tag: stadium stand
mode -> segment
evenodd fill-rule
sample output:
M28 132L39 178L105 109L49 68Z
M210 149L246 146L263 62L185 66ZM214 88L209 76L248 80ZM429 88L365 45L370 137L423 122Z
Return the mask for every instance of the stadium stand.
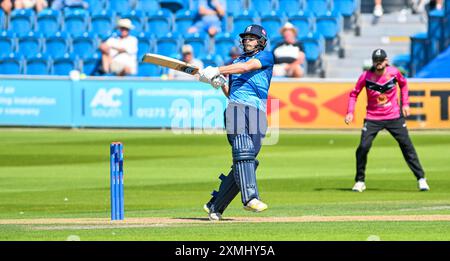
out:
M0 34L0 57L4 57L9 55L10 53L14 53L16 48L15 39L15 34L11 31L2 31Z
M157 37L161 37L172 31L173 15L171 12L166 9L161 9L154 13L149 15L147 21L147 31L151 32Z
M143 77L156 77L161 75L161 68L158 66L152 64L139 62L141 63L138 64L138 76Z
M156 52L163 55L170 56L174 56L178 54L180 46L180 36L176 34L170 32L165 35L159 38L157 38L156 43Z
M146 33L142 32L137 36L138 42L138 57L142 57L145 53L151 52L154 52L154 42L152 37Z
M52 36L53 35L57 32L61 30L61 14L58 10L48 9L44 9L44 10L39 13L38 12L37 21L37 26L36 31L40 32L41 33L46 37Z
M128 0L111 0L105 2L107 3L106 8L110 10L118 15L129 13L133 8L132 3L134 1Z
M261 25L265 28L267 32L273 33L277 33L282 26L284 20L282 12L276 11L272 11L269 13L265 14L260 17Z
M0 74L22 74L23 72L23 63L20 57L18 57L15 53L11 53L8 55L3 57L0 61Z
M37 13L32 9L14 10L9 17L0 12L0 25L5 30L0 37L0 56L7 56L18 51L17 56L31 57L35 53L42 52L43 56L56 61L68 53L84 62L94 55L99 41L116 34L115 21L120 18L129 18L136 28L130 32L139 38L139 57L149 51L171 56L178 54L180 45L184 43L190 43L199 57L214 57L210 64L218 63L217 56L223 61L227 59L229 49L237 44L238 35L248 25L254 23L262 24L266 29L270 38L268 51L278 40L280 26L288 21L298 28L299 39L304 39L314 47L307 48L307 57L312 61L313 57L321 57L326 51L333 52L341 48L339 34L342 29L342 19L349 19L351 25L358 10L358 0L227 0L227 17L223 17L223 32L212 38L207 35L188 35L187 30L195 22L198 0L122 0L101 1L87 0L89 4L88 9L76 8L66 8L62 11L47 9ZM43 36L39 46L30 44L26 48L18 45L20 39L22 44L30 31ZM58 63L50 63L48 73L57 74L62 72ZM324 37L326 44L322 46L322 40L307 36L320 34ZM73 60L74 68L82 68L77 61ZM312 66L310 72L322 69ZM326 14L325 10L334 10ZM28 52L23 50L35 48ZM320 66L319 61L315 65Z
M32 32L31 30L27 35L19 37L18 40L17 48L17 52L18 56L27 59L36 54L41 52L42 43L41 45L42 34Z
M69 33L72 37L80 36L81 35L87 31L88 23L88 17L89 13L86 11L82 9L76 9L72 10L70 9L66 11L65 12L64 25L65 31Z
M33 56L25 60L25 66L24 73L28 75L46 75L50 73L50 66L51 62L49 60L50 58L45 56L41 53L38 53Z
M13 10L11 13L10 19L8 25L9 23L9 30L13 31L17 36L24 36L34 29L34 23L35 15L33 10L31 9L19 9L17 10Z
M274 5L278 8L276 9L279 10L283 12L288 16L298 13L301 10L303 10L304 4L304 2L303 1L293 0L278 0L278 2Z
M308 10L309 10L315 14L316 16L320 16L325 15L329 10L330 12L330 3L327 1L329 0L307 0L306 2Z
M77 66L78 60L74 55L69 55L71 54L67 53L62 57L56 58L53 61L52 65L51 74L56 75L65 75L65 76L69 75L70 71L74 70L75 69L79 69L79 66Z
M450 45L450 2L445 0L443 9L439 10L432 10L428 11L428 17L427 32L420 32L410 36L410 54L401 54L394 57L393 64L404 69L407 76L415 76L428 64L440 54L444 52Z
M44 50L45 48L44 54L49 57L54 59L56 58L63 57L66 53L70 51L71 47L69 35L65 32L58 32L51 36L45 38L44 45Z
M98 55L100 54L96 52L90 56L83 59L82 62L82 69L81 71L85 74L90 76L94 76L98 74L98 71L101 64L101 55Z
M175 28L177 32L187 32L190 26L191 27L193 25L195 17L195 13L188 9L184 9L176 12L175 17Z
M225 61L228 56L229 51L234 45L235 47L236 43L235 39L230 33L226 32L224 33L218 34L215 39L215 53L221 57Z
M272 0L249 0L249 9L257 11L260 16L266 15L272 11L276 11L274 9L274 1Z
M207 35L204 33L196 33L192 34L189 34L184 36L184 44L188 44L192 46L194 51L194 54L198 56L207 53L209 53L209 43Z
M300 10L298 13L291 15L288 19L288 21L294 25L297 28L298 32L298 36L299 38L306 37L310 32L314 32L315 30L315 18L313 14L311 12L307 11Z
M72 40L72 49L73 53L76 57L80 59L84 59L90 57L96 52L97 46L96 41L96 37L91 33L87 33L86 31L83 35L75 37Z
M91 32L97 37L98 37L102 39L106 39L112 32L114 27L113 20L113 13L109 10L101 10L98 12L94 13L91 17L90 28L90 32Z

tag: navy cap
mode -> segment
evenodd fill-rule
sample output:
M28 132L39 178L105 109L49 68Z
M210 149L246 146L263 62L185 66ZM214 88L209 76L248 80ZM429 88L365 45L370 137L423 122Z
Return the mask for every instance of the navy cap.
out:
M373 51L372 56L372 60L375 61L382 61L386 59L387 57L387 53L382 49L377 49Z
M254 24L247 26L243 33L242 33L238 35L242 38L246 35L254 35L258 37L259 38L263 38L267 40L268 39L266 31L262 26Z

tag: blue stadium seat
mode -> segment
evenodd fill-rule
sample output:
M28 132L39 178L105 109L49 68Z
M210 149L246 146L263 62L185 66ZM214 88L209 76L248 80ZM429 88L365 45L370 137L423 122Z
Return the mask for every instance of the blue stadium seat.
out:
M188 44L192 46L194 51L194 55L199 56L203 54L208 53L208 38L206 34L197 32L192 34L186 35L184 37L184 44Z
M69 39L70 39L67 33L63 32L58 32L54 35L46 38L45 41L45 55L46 55L54 59L56 58L63 57L69 50Z
M52 65L51 74L54 75L62 75L66 76L69 75L70 71L77 69L76 63L77 61L74 57L67 53L62 57L54 59Z
M215 40L215 52L216 54L221 56L224 60L228 58L228 56L229 52L232 47L237 45L235 39L230 33L226 32L227 33L223 33L216 35Z
M330 11L328 0L307 0L307 10L309 10L315 14L316 16L320 16L323 15L329 11Z
M82 60L82 72L87 75L90 76L94 76L98 74L99 69L101 65L101 55L98 53L94 53L93 55Z
M138 65L138 72L137 76L146 77L157 77L161 76L162 70L161 72L161 67L157 65L147 63L143 63L141 61Z
M135 28L135 29L132 30L137 34L144 31L144 24L145 16L143 12L139 10L133 10L128 13L124 14L122 17L123 18L129 19L131 21Z
M128 0L111 0L107 1L107 8L112 11L119 15L126 13L129 13L132 9L132 1Z
M156 50L158 54L169 56L173 56L178 54L179 52L179 38L178 36L171 33L169 33L164 36L157 39L156 42Z
M271 12L261 17L261 24L266 30L268 35L274 35L279 34L279 30L282 26L283 22L283 15L281 12L271 11Z
M15 33L11 31L4 31L0 32L0 58L8 55L15 52L16 48Z
M258 12L260 16L262 16L271 12L274 8L273 0L249 0L249 9L254 10Z
M233 36L235 36L243 32L244 30L247 26L255 23L258 16L256 12L251 10L243 10L245 11L241 11L239 15L234 16L233 21Z
M155 13L148 16L147 25L147 30L148 32L152 32L156 37L160 37L165 35L172 30L172 22L173 20L172 15L169 10L164 9L160 9L162 10L159 10Z
M293 14L295 14L299 12L302 8L301 4L299 0L278 0L278 6L277 10L284 12L289 16Z
M249 8L245 5L245 1L239 0L226 0L226 11L228 15L232 15L243 12L242 11L242 10L246 10Z
M187 9L183 9L183 10L178 11L175 16L175 27L176 31L184 35L193 24L195 19L195 15L192 11Z
M83 35L76 37L73 38L72 43L72 48L73 52L78 58L83 59L93 56L97 49L96 41L96 37L93 35L89 33L84 33Z
M153 46L153 42L151 37L147 34L143 32L142 32L137 36L138 42L138 59L144 55L145 53L154 52Z
M73 37L81 35L87 31L87 21L88 15L87 11L79 9L74 9L76 10L69 10L65 15L64 23L65 31L69 33Z
M314 25L314 17L311 12L306 12L300 11L300 12L289 17L289 22L293 24L297 29L298 33L298 38L306 37L309 32L313 32L315 30Z
M284 38L282 36L278 35L273 37L271 37L269 42L270 46L270 50L273 51L277 45L284 41Z
M18 47L17 51L18 55L27 59L28 58L36 55L36 54L41 52L42 44L42 34L38 33L33 33L35 32L31 31L25 36L19 37L18 40Z
M322 35L323 35L325 39L332 39L336 38L339 33L341 32L342 28L342 17L339 13L335 13L329 12L327 14L321 15L316 18L316 31Z
M303 44L305 52L305 56L307 63L307 74L315 74L319 73L320 77L324 77L325 73L323 61L322 57L325 51L325 40L321 34L315 33L309 33L307 36L300 39Z
M106 5L106 1L104 0L83 0L89 4L88 10L93 14L101 12L101 10L104 10Z
M214 67L218 66L222 66L224 62L221 56L217 55L210 54L206 54L199 57L199 58L203 63L205 69L208 66L214 66Z
M25 60L25 74L30 75L46 75L50 74L50 70L49 61L48 63L49 58L40 53L38 53L31 57Z
M23 36L28 34L28 32L32 31L34 27L34 16L35 18L34 11L31 9L16 9L11 12L9 24L9 30L10 30L14 31L17 35L18 36Z
M333 11L334 11L341 14L342 16L346 17L350 17L354 15L358 7L358 0L334 0L333 3Z
M0 30L4 30L5 28L6 20L5 22L6 16L4 12L3 9L0 8Z
M190 1L189 9L193 10L197 10L198 8L198 6L199 0L190 0L189 3Z
M137 0L136 9L136 10L140 10L146 13L152 13L160 9L160 5L158 0Z
M161 8L165 8L169 10L173 13L175 13L180 10L187 7L186 5L185 7L185 1L181 0L159 0L159 5L160 3Z
M323 36L317 33L309 33L307 36L300 39L303 43L305 50L305 56L307 61L315 61L319 59L324 52L324 48L325 44Z
M111 11L107 10L102 10L98 13L96 13L92 15L91 20L91 28L90 32L99 37L100 39L104 39L108 37L112 32L114 27L113 22L113 15Z
M21 58L17 56L13 53L10 53L10 54L1 58L0 59L0 74L21 74L23 70L23 63Z
M44 35L45 37L53 35L61 29L61 15L59 11L58 10L50 9L45 9L38 13L37 20L37 28L36 30Z

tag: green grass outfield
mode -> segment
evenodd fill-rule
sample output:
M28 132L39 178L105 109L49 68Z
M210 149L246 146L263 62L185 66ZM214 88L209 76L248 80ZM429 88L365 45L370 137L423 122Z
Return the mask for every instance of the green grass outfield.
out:
M366 240L370 237L385 240L450 240L450 132L410 132L426 174L432 191L419 193L415 179L403 159L399 147L391 136L383 132L378 136L370 153L367 172L367 191L363 193L351 192L355 169L355 150L359 140L359 132L282 132L277 145L263 147L259 159L261 163L257 174L261 197L270 206L266 212L256 214L243 211L239 195L227 210L224 222L206 222L202 206L209 198L209 193L218 187L220 172L228 172L231 160L230 148L224 135L175 135L169 131L16 129L7 128L0 131L0 240L66 240L70 235L85 240ZM137 222L109 222L109 142L121 140L125 147L125 196L126 218ZM288 220L303 217L320 220ZM333 220L337 217L350 217L350 220ZM391 216L380 221L371 218ZM50 222L62 218L68 222ZM322 222L319 217L331 217ZM235 222L242 218L250 222ZM406 220L416 216L418 220ZM157 223L158 218L166 221ZM90 219L98 221L89 224Z

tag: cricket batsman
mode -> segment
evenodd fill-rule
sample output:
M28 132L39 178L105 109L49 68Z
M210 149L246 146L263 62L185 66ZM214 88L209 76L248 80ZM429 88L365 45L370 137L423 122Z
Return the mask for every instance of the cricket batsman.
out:
M407 128L405 118L410 115L407 80L404 77L396 68L389 66L386 52L382 49L375 49L372 54L372 67L368 70L362 73L357 82L355 88L351 91L345 123L348 124L353 121L355 105L359 94L365 86L366 87L367 97L367 112L362 131L360 143L356 151L356 171L355 184L352 191L362 192L366 189L365 180L365 172L367 160L367 156L371 147L372 143L379 131L386 129L397 141L401 149L404 158L418 181L418 188L422 191L427 191L430 189L425 178L425 174L413 145L410 139ZM397 84L399 85L401 93L401 109L398 103L398 91Z
M230 65L218 67L208 67L200 72L200 81L209 83L216 88L220 88L228 98L229 102L224 114L228 141L232 148L233 166L227 177L223 174L219 177L221 181L218 191L213 191L211 200L203 206L208 215L210 220L220 220L224 211L237 194L241 191L241 199L245 210L256 212L261 212L269 207L260 199L256 178L256 170L259 163L257 159L267 128L266 106L274 62L274 58L272 53L264 50L268 39L266 31L262 26L253 24L247 27L240 35L243 54L234 60ZM222 74L229 74L228 82L223 80Z

